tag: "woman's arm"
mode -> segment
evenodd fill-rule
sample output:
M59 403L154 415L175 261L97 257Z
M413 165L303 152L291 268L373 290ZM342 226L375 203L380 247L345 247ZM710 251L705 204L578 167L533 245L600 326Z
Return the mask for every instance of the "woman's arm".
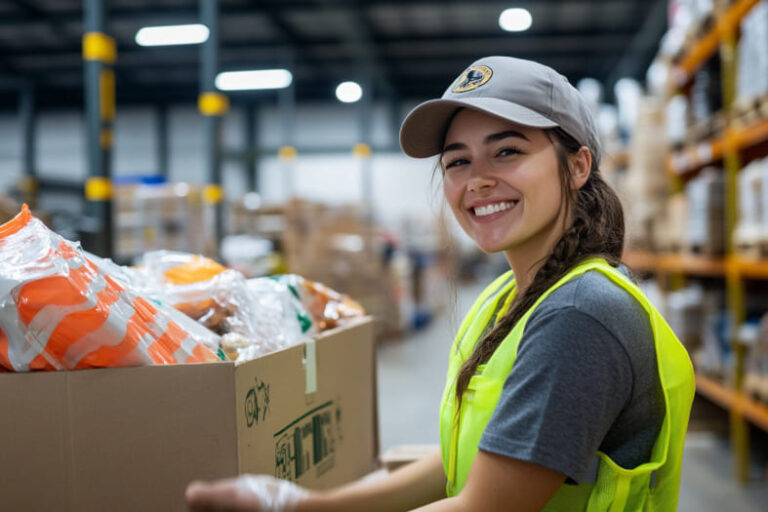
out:
M564 481L566 476L553 470L537 464L507 457L480 450L474 460L465 485L459 495L441 500L420 508L416 512L458 512L482 510L484 512L540 512Z
M436 453L399 469L379 479L357 481L338 488L325 491L311 491L297 501L289 500L295 504L290 510L297 512L358 512L362 510L369 512L395 512L412 510L445 497L445 478L440 454ZM195 482L187 488L187 499L189 510L197 512L213 510L224 511L258 512L264 510L263 503L254 492L249 492L239 485L236 478L209 483ZM271 479L271 483L291 484Z

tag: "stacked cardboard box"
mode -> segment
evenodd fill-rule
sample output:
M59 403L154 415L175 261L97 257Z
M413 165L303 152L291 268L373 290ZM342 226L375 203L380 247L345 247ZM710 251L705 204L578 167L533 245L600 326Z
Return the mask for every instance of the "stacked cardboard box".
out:
M688 208L686 245L687 252L712 256L718 256L724 254L725 248L724 174L723 170L712 168L705 168L697 177L690 180L685 187Z
M633 248L650 250L654 249L654 233L665 209L668 186L668 180L665 169L666 152L659 149L666 147L664 124L664 113L660 104L652 99L643 100L638 112L638 121L629 151L629 163L626 176L622 183L623 189L618 191L626 210L628 243Z
M250 234L273 240L279 240L285 228L285 207L276 205L267 206L250 204L247 197L230 202L229 231L234 234Z
M764 314L758 321L748 323L741 328L739 335L740 341L748 347L747 355L745 359L745 375L743 383L744 392L748 395L762 401L768 403L768 314Z
M741 253L754 257L761 257L768 254L768 158L753 161L739 173L739 218L734 234L735 243Z
M282 245L288 271L325 284L354 298L363 305L367 312L377 318L380 334L393 334L400 331L401 325L390 268L385 262L378 228L370 221L366 220L359 208L352 206L331 206L300 200L293 200L286 205L285 216L286 226L283 235Z

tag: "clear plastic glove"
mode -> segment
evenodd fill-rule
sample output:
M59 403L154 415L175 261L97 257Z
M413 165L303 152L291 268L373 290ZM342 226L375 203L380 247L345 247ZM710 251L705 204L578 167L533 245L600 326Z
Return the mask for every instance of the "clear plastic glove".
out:
M237 478L221 480L213 482L194 482L189 485L186 491L186 499L190 512L210 511L271 512L293 512L300 500L308 495L308 491L292 482L278 479L268 475L242 475Z

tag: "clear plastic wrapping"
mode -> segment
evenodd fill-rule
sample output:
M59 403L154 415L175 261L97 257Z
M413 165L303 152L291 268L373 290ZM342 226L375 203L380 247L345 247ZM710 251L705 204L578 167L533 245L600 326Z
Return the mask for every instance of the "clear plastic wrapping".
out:
M240 362L288 347L319 331L335 327L344 319L364 314L362 308L347 296L296 275L285 275L247 280L242 274L199 255L167 251L145 253L138 267L124 267L83 251L78 244L67 241L49 230L25 208L16 219L0 227L0 371L50 370L219 360L227 358Z
M175 308L222 336L221 349L231 360L242 361L249 360L300 342L304 336L313 334L316 330L296 291L291 289L291 284L285 280L272 278L260 278L248 280L239 272L226 268L211 260L197 255L166 251L156 251L145 254L137 268L132 270L132 278L146 295Z
M16 218L0 227L0 367L10 371L79 369L84 368L215 361L222 359L208 346L215 346L219 341L214 334L196 328L190 329L188 321L166 306L143 297L127 284L128 276L111 277L110 262L94 261L87 257L78 244L67 241L51 231L24 207Z
M345 319L362 316L366 313L361 305L349 297L330 288L321 283L309 280L297 275L284 275L277 278L288 284L298 295L301 301L319 330L324 330L334 328Z

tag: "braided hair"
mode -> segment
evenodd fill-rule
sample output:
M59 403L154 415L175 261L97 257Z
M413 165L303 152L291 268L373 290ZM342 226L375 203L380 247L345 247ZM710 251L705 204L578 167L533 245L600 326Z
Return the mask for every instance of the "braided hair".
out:
M618 266L621 259L624 242L624 216L620 201L616 193L603 178L599 171L599 163L593 158L589 178L579 190L571 190L569 185L571 176L568 157L578 152L582 145L558 126L544 131L554 144L557 156L562 196L566 210L565 219L571 210L573 222L565 231L525 291L514 299L508 312L478 342L473 353L463 364L459 372L455 390L459 402L478 366L486 363L523 315L529 310L540 296L575 266L586 258L597 256L602 257L611 265Z

